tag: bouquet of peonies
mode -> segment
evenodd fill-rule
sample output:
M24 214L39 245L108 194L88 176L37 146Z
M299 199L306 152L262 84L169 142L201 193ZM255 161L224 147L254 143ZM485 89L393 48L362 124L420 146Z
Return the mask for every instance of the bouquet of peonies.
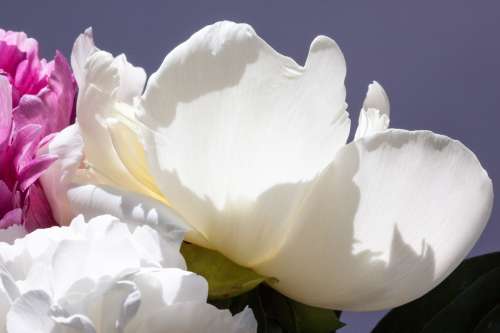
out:
M304 67L271 48L249 25L220 22L203 28L169 53L159 68L148 80L144 70L129 63L125 55L115 56L95 46L91 28L79 36L74 43L70 63L59 52L51 62L39 58L37 42L20 32L0 31L0 332L16 333L37 332L127 333L196 332L331 332L341 327L340 310L382 310L414 301L394 311L378 326L379 332L411 332L401 322L407 308L426 325L451 302L444 302L426 315L418 312L419 303L441 291L440 286L418 300L452 273L477 241L489 218L493 200L492 182L474 154L458 141L431 132L389 129L390 106L386 92L376 81L369 85L353 141L347 143L350 127L345 88L346 62L335 41L321 35L312 42ZM462 283L456 292L463 292L468 285Z

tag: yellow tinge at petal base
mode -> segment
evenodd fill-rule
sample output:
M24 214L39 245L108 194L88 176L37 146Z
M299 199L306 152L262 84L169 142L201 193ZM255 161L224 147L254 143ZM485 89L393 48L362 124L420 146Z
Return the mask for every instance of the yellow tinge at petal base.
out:
M118 113L115 118L110 119L107 123L113 146L121 161L130 173L143 187L143 192L148 195L168 205L166 198L161 193L150 174L148 170L146 157L143 146L139 141L137 134L137 129L132 129L135 124L125 116L125 110L130 107L122 103L116 108L124 113Z

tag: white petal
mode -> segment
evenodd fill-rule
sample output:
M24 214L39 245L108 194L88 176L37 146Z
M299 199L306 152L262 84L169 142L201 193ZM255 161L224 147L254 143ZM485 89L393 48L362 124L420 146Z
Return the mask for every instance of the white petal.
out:
M126 332L134 333L149 332L147 333L162 332L191 333L198 332L217 333L221 332L236 333L256 333L257 325L254 315L250 309L246 309L234 317L227 311L218 310L211 305L206 304L208 293L208 284L204 278L195 274L174 268L167 269L134 274L131 279L137 284L141 294L141 305L135 319L131 321L127 328Z
M32 291L23 295L15 301L6 317L6 330L10 333L24 333L28 332L33 333L50 333L54 327L54 323L50 317L50 311L51 301L50 296L42 291Z
M81 90L85 85L85 79L86 73L85 66L88 58L94 53L98 51L98 48L95 46L93 38L93 32L91 27L89 27L81 34L77 38L74 43L71 55L71 64L75 78Z
M234 317L227 311L221 311L207 304L208 284L203 277L178 269L185 267L184 263L173 268L167 266L175 261L165 257L176 256L182 260L177 245L169 244L168 237L159 237L158 233L147 226L133 228L108 215L102 215L86 222L82 217L77 218L67 227L57 227L36 230L13 244L0 243L0 312L4 319L0 321L0 331L16 332L53 333L75 332L86 333L134 333L141 332L140 326L147 326L151 320L152 327L163 332L171 330L155 325L165 319L176 321L169 325L183 329L170 332L255 332L255 330L240 330L249 325L257 326L255 320L249 311ZM167 316L163 317L163 309L167 310ZM189 311L183 312L185 306Z
M55 155L59 157L42 175L40 179L46 196L51 207L52 212L55 219L59 225L68 225L75 215L71 208L66 194L73 182L73 178L83 161L83 142L77 123L66 128L62 131L40 151L44 154L48 154Z
M140 291L135 283L129 283L134 286L133 291L127 295L120 310L120 317L117 323L118 328L123 332L123 330L137 314L138 310L141 305L141 299L142 295ZM121 282L123 283L127 281Z
M247 332L249 333L253 332L257 332L257 328L258 328L256 319L255 318L253 311L249 307L245 307L245 309L239 313L234 316L236 329L235 330L236 332L243 333Z
M313 190L294 220L295 225L285 244L272 260L256 268L259 273L278 278L277 289L297 300L308 304L336 309L359 310L372 310L393 307L421 296L442 281L463 259L477 240L489 218L493 201L492 183L473 153L459 142L427 131L411 132L400 130L390 130L352 142L339 152L334 162L318 179Z
M12 304L20 295L20 291L13 278L7 270L2 266L0 269L0 318L5 318Z
M120 84L119 89L117 94L117 98L122 102L129 103L133 103L134 99L142 94L142 93L147 76L143 68L134 66L128 62L125 54L121 54L115 58L114 62L114 66L118 68L120 79Z
M100 51L95 45L93 37L93 32L91 26L75 40L72 51L71 58L71 64L80 90L83 91L87 89L87 85L96 84L95 76L89 76L89 71L92 71L94 64L88 62L94 62L91 58L94 54ZM118 79L119 84L117 88L117 97L119 101L130 103L141 94L146 80L146 73L142 68L131 65L124 54L122 54L112 60L112 66L117 71L115 79ZM112 56L105 52L100 53L104 54Z
M202 303L185 302L175 304L159 309L148 317L137 330L125 332L127 333L161 333L165 332L188 333L200 332L209 333L257 333L257 323L250 310L245 308L243 315L232 317L229 310L220 310L210 304Z
M123 163L116 151L108 127L108 120L113 119L120 114L118 94L123 90L136 90L135 83L133 87L123 87L130 81L122 80L126 83L121 83L122 76L134 76L134 73L123 73L123 68L127 68L131 71L136 72L133 66L123 64L124 59L115 59L108 52L100 51L95 53L87 60L86 77L87 86L79 92L77 111L77 121L84 144L84 151L86 162L93 172L107 178L107 182L118 184L122 188L142 193L144 186L134 178Z
M138 286L143 296L144 301L141 308L141 312L152 312L159 306L170 305L175 303L192 302L206 302L208 295L208 282L201 276L190 272L175 268L170 268L166 269L154 271L134 275L133 280ZM158 286L161 286L160 293Z
M102 299L99 308L101 310L100 323L97 330L99 332L122 333L130 320L132 319L137 312L138 307L140 307L140 293L135 284L130 281L123 280L115 283L109 288L103 291L102 295L97 296ZM93 297L89 297L89 301L97 305Z
M207 282L204 278L193 273L173 268L158 270L143 272L132 275L131 279L136 285L141 295L141 304L135 317L127 326L127 332L137 332L139 326L141 326L143 320L148 320L149 317L165 306L177 303L194 302L205 303L208 295L208 286Z
M248 264L270 255L282 240L286 230L286 220L293 207L303 195L300 189L280 192L282 197L264 194L278 184L303 182L311 179L332 160L337 150L345 143L349 129L349 120L346 112L344 79L346 70L344 58L336 43L327 37L318 37L312 43L307 61L304 67L275 51L258 36L249 25L229 22L220 22L203 29L168 54L160 68L150 79L143 97L140 117L145 125L144 139L151 172L162 192L175 209L216 248L238 262Z
M4 242L12 244L15 240L24 237L27 233L26 229L21 225L13 225L5 229L1 229L0 232L0 242Z
M119 223L115 223L111 220L105 221L102 220L98 223L94 222L89 227L87 238L80 241L62 242L58 246L55 252L52 260L54 280L54 295L55 299L61 298L70 288L74 283L83 277L94 280L97 280L104 276L116 276L123 272L125 268L134 270L141 268L141 256L135 249L134 243L130 236L126 225ZM74 259L79 257L79 261Z
M387 94L381 85L377 81L373 81L368 87L368 90L363 104L363 108L367 110L370 109L375 109L379 110L381 114L386 114L389 118L390 114L390 103Z
M109 133L116 153L128 171L142 186L142 192L166 204L166 201L157 186L149 171L147 160L143 146L138 137L139 130L137 124L132 120L133 114L128 117L127 114L133 108L126 108L123 104L120 111L124 112L107 122Z
M53 321L61 326L63 326L73 329L69 332L88 333L97 333L90 319L85 316L81 315L74 315L67 317L58 317L52 316Z
M390 117L390 106L389 99L385 91L378 82L374 81L368 88L368 91L359 116L358 125L355 136L355 140L362 137L384 131L389 127Z
M130 224L141 225L148 225L162 233L162 235L179 246L183 239L184 235L188 228L180 218L169 208L162 203L149 197L139 194L105 186L93 185L83 185L71 188L68 192L68 197L73 211L77 212L83 215L88 219L104 214L108 214L116 217L122 221Z
M133 237L136 243L141 245L137 246L137 250L141 252L143 262L160 263L162 267L176 267L185 268L186 266L182 256L179 255L180 244L177 233L171 234L159 232L147 225L134 228Z

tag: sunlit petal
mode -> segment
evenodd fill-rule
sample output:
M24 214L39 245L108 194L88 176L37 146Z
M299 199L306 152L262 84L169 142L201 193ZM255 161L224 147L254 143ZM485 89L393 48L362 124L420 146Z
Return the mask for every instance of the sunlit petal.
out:
M355 135L355 139L357 139L386 130L389 126L390 118L390 106L389 99L384 89L378 82L375 81L369 85L366 97L359 115L358 126Z
M273 191L272 188L281 184L306 182L311 179L332 160L337 150L345 144L349 129L349 120L346 112L344 79L346 70L344 58L335 41L323 36L316 38L311 45L305 66L301 66L289 58L278 53L260 38L249 25L229 22L219 22L201 30L168 54L160 68L150 79L142 100L140 118L145 126L144 141L151 172L159 188L175 209L217 249L239 263L247 264L261 260L274 252L285 234L287 218L304 195L303 188L295 187Z
M439 283L455 268L471 249L484 228L491 211L493 197L491 181L474 154L459 142L427 131L411 132L400 130L389 131L355 141L340 151L332 165L316 180L312 191L293 220L294 226L284 245L274 258L256 268L259 273L276 277L280 281L275 287L290 297L308 304L338 309L369 310L393 307L421 296Z

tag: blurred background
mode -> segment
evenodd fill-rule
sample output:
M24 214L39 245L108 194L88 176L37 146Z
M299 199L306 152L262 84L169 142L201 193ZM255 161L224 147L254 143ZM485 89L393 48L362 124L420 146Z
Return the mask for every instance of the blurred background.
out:
M68 57L74 40L86 27L92 26L98 46L115 54L124 52L133 64L144 67L149 75L159 66L167 52L205 25L224 19L249 23L274 48L303 64L311 41L316 35L323 34L334 38L342 49L347 60L347 98L354 128L367 86L373 80L377 80L385 87L391 100L391 127L409 129L428 129L460 140L475 152L497 187L500 180L500 2L493 0L478 1L462 0L419 1L379 0L323 0L291 1L261 0L247 1L227 0L137 1L131 0L43 1L3 0L0 6L0 27L12 30L23 30L40 42L43 57L52 57L57 48ZM476 255L500 250L500 199L496 199L491 221L470 255ZM345 312L341 319L348 324L340 333L368 333L385 312L359 313Z

